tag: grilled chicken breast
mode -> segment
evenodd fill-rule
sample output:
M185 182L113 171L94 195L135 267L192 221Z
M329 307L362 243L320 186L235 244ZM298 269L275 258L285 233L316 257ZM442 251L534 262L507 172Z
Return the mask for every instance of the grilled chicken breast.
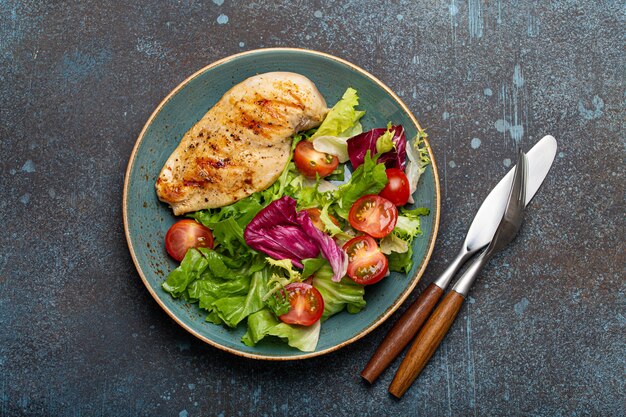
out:
M288 72L272 72L251 77L230 89L183 137L179 145L166 162L156 182L156 191L160 200L170 204L176 216L197 210L224 206L262 190L274 183L290 159L291 138L295 132L307 130L320 125L328 110L324 99L312 81L302 75Z

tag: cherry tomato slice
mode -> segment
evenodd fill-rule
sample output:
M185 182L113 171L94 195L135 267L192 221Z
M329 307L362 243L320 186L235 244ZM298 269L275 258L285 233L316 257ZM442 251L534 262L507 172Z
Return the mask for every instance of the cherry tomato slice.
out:
M375 195L365 195L356 201L350 209L348 220L354 229L364 232L375 238L381 238L387 236L394 228L396 224L398 216L398 211L395 205L390 201L382 197Z
M410 195L410 188L408 179L405 173L401 169L395 168L391 168L386 170L388 182L384 189L378 194L382 197L390 201L397 206L402 206L407 203Z
M364 235L352 239L345 244L343 248L348 255L349 262L347 272L349 278L359 284L366 285L374 284L384 278L388 269L388 261L386 257L380 250L375 240L368 236Z
M310 326L320 319L324 310L324 302L321 293L311 285L303 282L287 284L284 289L287 294L291 307L289 312L280 316L280 320L288 324L295 324L305 326Z
M319 230L323 232L327 232L325 226L320 217L321 215L321 210L317 208L308 208L306 210L314 226ZM329 217L334 224L339 227L339 223L335 217L331 215Z
M166 234L165 239L166 250L171 257L180 262L184 257L188 249L201 247L212 248L214 242L211 230L192 219L183 219L173 224Z
M328 176L336 169L339 163L338 159L336 156L316 151L313 146L312 141L304 140L297 144L294 153L294 162L297 168L305 177L315 179L317 174L321 178Z

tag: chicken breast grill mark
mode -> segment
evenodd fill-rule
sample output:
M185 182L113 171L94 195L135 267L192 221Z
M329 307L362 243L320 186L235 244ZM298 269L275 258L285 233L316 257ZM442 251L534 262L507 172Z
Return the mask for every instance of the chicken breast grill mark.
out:
M251 77L230 89L183 137L179 145L167 160L156 182L156 191L160 200L171 205L175 216L198 210L225 206L248 196L255 192L264 190L274 183L290 159L291 138L294 134L320 125L328 110L324 99L312 81L300 74L285 72L271 72Z

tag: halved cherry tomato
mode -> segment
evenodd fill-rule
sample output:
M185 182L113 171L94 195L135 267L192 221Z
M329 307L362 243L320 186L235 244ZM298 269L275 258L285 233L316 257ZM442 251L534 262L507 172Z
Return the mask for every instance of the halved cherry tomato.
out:
M328 176L336 169L339 163L338 159L336 156L316 151L313 146L312 141L304 140L297 144L294 153L294 161L297 168L305 177L315 179L317 174L321 178Z
M314 226L319 230L323 232L327 232L325 226L320 217L321 215L321 210L317 208L308 208L306 210ZM329 215L330 220L337 226L340 227L339 223L335 217L331 215Z
M395 205L390 201L382 197L375 195L365 195L356 201L350 209L348 220L354 229L364 232L375 238L381 238L387 236L394 228L396 224L398 216L398 211Z
M284 289L287 294L291 307L289 312L280 316L281 321L288 324L294 324L306 326L310 326L320 319L324 310L324 301L320 292L311 285L303 282L298 282L289 284Z
M166 250L171 257L180 262L184 257L188 249L201 247L212 248L214 242L211 230L192 219L183 219L172 225L166 234L165 239Z
M371 236L363 235L352 239L343 246L344 251L346 251L349 260L347 272L348 277L359 284L366 285L373 284L379 281L386 275L388 268L388 261L386 257L380 250L375 240Z
M395 168L391 168L386 170L388 182L384 189L378 194L382 197L387 199L397 206L402 206L406 204L410 195L410 188L408 179L405 173L401 169Z

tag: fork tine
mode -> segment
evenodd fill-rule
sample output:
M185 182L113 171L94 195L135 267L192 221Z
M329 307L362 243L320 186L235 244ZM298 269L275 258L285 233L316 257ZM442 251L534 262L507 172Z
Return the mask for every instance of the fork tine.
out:
M518 197L518 201L522 208L525 206L526 186L528 174L528 170L527 159L525 154L520 147L518 161L520 169L520 188Z
M510 199L515 202L510 208L516 211L524 208L525 204L525 193L527 177L527 165L525 153L523 152L521 148L518 148L518 155L512 187Z

